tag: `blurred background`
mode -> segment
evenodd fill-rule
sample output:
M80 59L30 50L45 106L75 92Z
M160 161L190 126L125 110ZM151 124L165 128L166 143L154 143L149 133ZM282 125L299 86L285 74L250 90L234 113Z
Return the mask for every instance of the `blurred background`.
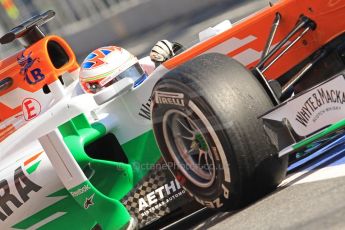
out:
M268 0L0 0L0 34L3 34L24 20L44 11L51 9L56 12L55 18L44 26L43 31L63 36L71 45L80 61L92 50L105 45L115 45L122 46L140 57L147 55L151 48L157 40L167 39L179 42L188 47L197 42L199 32L224 20L229 19L234 22L268 5ZM0 46L0 59L21 48L18 43L14 43Z

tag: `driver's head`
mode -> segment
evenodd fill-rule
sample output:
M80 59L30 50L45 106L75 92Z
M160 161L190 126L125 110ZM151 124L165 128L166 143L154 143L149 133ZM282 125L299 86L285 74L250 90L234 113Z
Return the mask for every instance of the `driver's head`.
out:
M85 92L90 93L96 93L104 88L109 86L126 77L133 79L135 86L139 84L146 78L146 74L138 63L138 59L126 50L122 48L114 46L108 46L97 49L88 55L82 63L79 77L80 83Z

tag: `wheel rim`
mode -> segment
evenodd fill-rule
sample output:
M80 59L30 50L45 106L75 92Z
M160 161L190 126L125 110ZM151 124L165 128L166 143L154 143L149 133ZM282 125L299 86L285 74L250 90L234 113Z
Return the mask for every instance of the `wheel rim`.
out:
M210 146L210 141L206 130L207 130L204 123L198 119L199 122L194 122L193 119L181 111L172 109L165 113L163 119L163 132L165 143L166 143L171 156L179 169L188 180L199 187L206 188L211 186L215 179L216 170L215 163Z

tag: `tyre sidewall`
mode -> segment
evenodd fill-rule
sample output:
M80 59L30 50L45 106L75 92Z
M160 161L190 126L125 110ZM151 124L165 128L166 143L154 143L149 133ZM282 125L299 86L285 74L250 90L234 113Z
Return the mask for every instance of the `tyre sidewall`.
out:
M232 154L224 154L224 149L231 149L231 145L225 134L221 123L206 101L200 96L187 93L185 92L194 92L190 88L172 80L172 82L167 81L162 85L155 89L155 94L153 95L152 116L154 122L153 126L157 141L162 153L164 159L168 165L171 172L172 172L184 189L200 203L207 207L221 209L226 202L228 207L229 197L231 196L233 200L235 194L240 194L240 191L235 191L236 186L234 186L237 182L232 180L237 173L229 164L235 163L235 159L227 159L231 158ZM186 178L183 173L176 164L170 154L167 145L164 140L163 133L163 117L168 111L175 110L179 111L187 115L194 120L199 117L193 109L196 107L201 111L204 116L202 119L206 119L212 125L207 127L206 139L207 139L212 143L209 143L215 164L216 173L214 183L207 188L199 188ZM183 95L183 105L178 105L170 103L166 104L159 103L156 99L157 92L163 92L174 93ZM217 137L212 138L209 130L212 128ZM229 179L227 181L224 174L227 174ZM219 139L216 141L213 139Z

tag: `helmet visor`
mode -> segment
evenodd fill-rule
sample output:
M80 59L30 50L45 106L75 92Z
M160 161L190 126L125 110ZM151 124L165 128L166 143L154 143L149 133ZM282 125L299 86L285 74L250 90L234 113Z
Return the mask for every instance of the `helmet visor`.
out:
M108 82L103 86L100 85L98 81L86 83L89 91L92 93L96 93L100 91L104 88L116 83L118 81L127 77L127 78L131 78L134 82L134 87L138 86L141 83L145 80L147 76L143 69L142 68L139 63L136 63L124 71Z
M134 87L135 87L141 83L144 79L142 78L146 78L146 75L139 63L136 63L121 73L116 77L106 84L105 83L105 87L107 87L113 84L122 79L127 78L131 78L134 82Z

